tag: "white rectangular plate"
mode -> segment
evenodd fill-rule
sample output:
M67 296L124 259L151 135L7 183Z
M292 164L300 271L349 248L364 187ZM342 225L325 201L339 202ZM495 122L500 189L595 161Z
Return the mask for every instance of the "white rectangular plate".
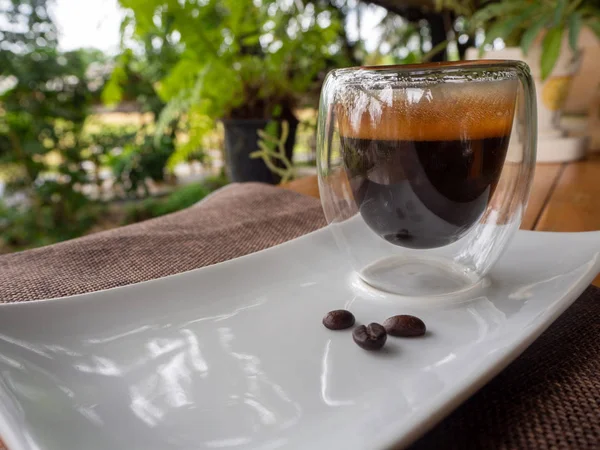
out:
M350 449L381 448L394 444L406 445L419 436L513 360L579 296L600 269L600 232L569 234L519 232L491 274L492 285L477 298L458 304L424 302L407 305L392 297L354 289L350 268L334 244L328 228L274 248L214 266L145 283L75 297L0 306L0 433L11 450L48 450L280 448L339 448ZM380 322L394 314L415 314L427 322L428 335L415 339L389 338L384 351L368 353L353 344L350 330L333 332L322 327L321 320L326 311L345 307L353 311L359 323Z

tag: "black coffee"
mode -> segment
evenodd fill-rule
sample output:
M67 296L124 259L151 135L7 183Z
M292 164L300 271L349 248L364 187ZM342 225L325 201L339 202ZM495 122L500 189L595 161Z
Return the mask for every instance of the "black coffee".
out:
M341 148L346 171L357 206L363 218L370 228L389 242L406 247L420 249L434 248L448 245L462 237L482 216L495 189L503 167L510 136L506 134L475 139L437 140L402 140L341 137Z

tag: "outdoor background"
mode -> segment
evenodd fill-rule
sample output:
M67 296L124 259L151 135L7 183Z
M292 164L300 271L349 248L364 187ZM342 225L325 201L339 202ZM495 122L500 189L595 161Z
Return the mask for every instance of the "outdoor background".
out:
M405 63L462 58L468 47L503 48L503 39L469 24L469 18L483 2L392 0L367 1L343 0L0 0L0 254L31 248L146 219L185 208L228 182L221 119L269 119L299 121L294 150L294 168L282 163L280 177L286 178L314 172L316 111L321 84L328 70L346 66Z

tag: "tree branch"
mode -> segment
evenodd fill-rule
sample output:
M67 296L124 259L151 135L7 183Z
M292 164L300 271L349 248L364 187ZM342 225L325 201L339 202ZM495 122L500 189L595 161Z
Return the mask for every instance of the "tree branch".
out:
M370 3L384 8L405 18L410 21L418 20L423 17L424 13L428 13L435 11L435 4L434 0L361 0L366 3Z

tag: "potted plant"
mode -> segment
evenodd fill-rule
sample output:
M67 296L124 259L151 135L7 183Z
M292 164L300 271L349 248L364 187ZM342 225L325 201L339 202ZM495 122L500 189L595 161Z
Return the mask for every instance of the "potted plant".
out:
M531 69L537 87L539 143L538 148L538 161L565 161L583 157L585 146L581 138L566 138L558 123L572 78L576 74L581 54L578 41L581 30L586 26L600 37L600 2L596 0L592 1L570 0L504 0L500 2L475 2L475 12L468 19L471 29L485 29L485 39L478 49L470 49L467 53L467 59L485 58L490 59L514 59L526 61ZM493 42L500 37L507 47L500 49L493 49ZM455 1L440 1L441 7L457 9L453 6Z
M258 130L264 129L269 122L279 123L284 120L290 125L286 147L290 160L298 122L293 111L302 95L318 87L326 69L338 57L342 22L338 10L327 2L294 2L238 0L189 1L163 0L138 1L134 0L119 0L130 11L129 20L138 36L150 33L154 27L168 23L173 34L177 36L181 50L180 60L159 83L158 90L167 105L157 124L159 134L168 128L174 117L185 116L184 136L174 156L175 160L182 160L202 146L205 137L214 130L217 121L222 121L225 134L225 152L229 172L233 181L261 181L275 183L280 179L269 170L261 159L251 159L249 155L258 149Z

